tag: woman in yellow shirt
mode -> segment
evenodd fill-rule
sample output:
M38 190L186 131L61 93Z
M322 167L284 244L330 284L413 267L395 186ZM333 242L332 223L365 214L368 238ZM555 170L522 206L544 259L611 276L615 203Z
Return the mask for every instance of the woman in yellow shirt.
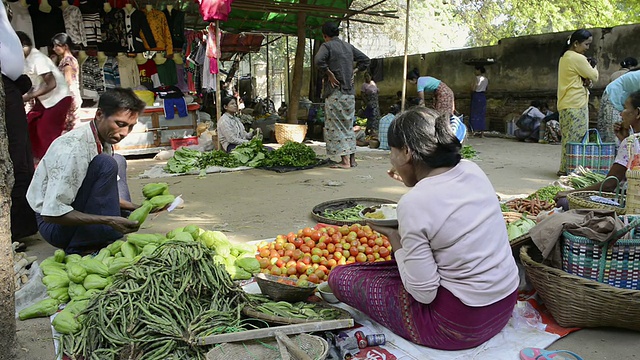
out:
M589 118L588 113L588 101L589 93L588 89L594 81L598 81L598 70L590 65L584 54L589 48L593 40L592 34L583 28L574 32L567 41L562 56L559 61L558 72L557 106L559 113L559 117L562 136L562 151L560 169L557 175L566 175L566 143L581 140L588 129Z

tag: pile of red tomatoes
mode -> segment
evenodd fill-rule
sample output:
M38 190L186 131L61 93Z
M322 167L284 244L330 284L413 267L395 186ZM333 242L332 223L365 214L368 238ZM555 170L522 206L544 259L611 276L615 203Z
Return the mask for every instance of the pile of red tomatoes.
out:
M314 283L319 283L327 280L328 275L334 267L347 264L391 260L392 247L387 237L373 230L367 225L354 224L350 226L344 225L340 227L332 226L300 229L297 233L291 232L286 235L278 235L274 242L263 242L258 245L258 253L256 257L261 267L261 272L269 274L307 280Z

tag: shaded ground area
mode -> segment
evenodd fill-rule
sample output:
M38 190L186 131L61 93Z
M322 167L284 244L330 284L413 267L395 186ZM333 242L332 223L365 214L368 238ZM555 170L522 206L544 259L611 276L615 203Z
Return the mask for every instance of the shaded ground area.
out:
M184 176L159 180L169 183L172 195L182 194L185 201L185 207L172 213L164 212L148 219L141 232L149 233L164 232L188 224L194 224L204 228L225 231L232 240L245 241L268 238L316 224L309 214L314 205L328 200L349 197L376 197L397 200L408 190L403 185L387 177L386 172L389 166L388 152L364 149L357 153L358 166L350 170L323 168L279 174L263 170L255 170L209 175L203 178ZM556 179L555 174L559 167L560 146L531 144L496 138L469 139L469 142L480 153L477 162L489 176L497 193L504 197L530 193ZM640 333L613 329L582 330L554 343L550 348L572 350L587 359L635 359ZM54 351L48 319L35 319L26 321L18 321L18 337L22 350L19 359L54 359ZM142 200L141 189L144 184L158 180L136 179L141 172L160 162L149 159L129 160L129 183L134 202ZM37 236L27 240L29 255L37 255L40 261L53 254L54 249ZM324 149L318 149L318 154L324 154Z

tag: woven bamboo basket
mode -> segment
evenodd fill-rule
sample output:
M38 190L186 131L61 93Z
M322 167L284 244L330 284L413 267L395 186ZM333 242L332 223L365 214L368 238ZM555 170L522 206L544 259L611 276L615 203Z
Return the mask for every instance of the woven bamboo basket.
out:
M263 294L276 301L284 301L293 302L306 300L316 290L316 285L312 283L308 286L302 286L288 285L284 283L278 282L279 280L288 282L297 283L297 280L267 274L259 273L255 277L257 283Z
M591 209L614 210L618 215L622 215L626 214L626 209L623 207L604 204L592 201L588 198L591 196L600 196L611 199L616 199L617 194L604 192L594 191L577 191L568 194L567 197L570 209Z
M208 352L206 356L206 360L245 360L268 359L282 359L280 349L276 338L269 338L267 339L257 340L234 343L223 343ZM305 352L311 359L318 360L322 360L326 359L329 349L327 341L320 337L306 334L300 334L289 338L292 342ZM288 359L297 360L290 352L284 349L285 355Z
M337 220L328 218L323 215L325 210L340 210L353 207L360 205L367 207L384 204L396 204L396 202L391 200L376 198L343 198L345 199L332 200L318 204L312 210L311 215L316 221L333 225L345 225L360 224L364 225L368 219L363 218L356 220Z
M602 327L606 326L622 328L640 331L640 290L628 290L615 287L569 274L561 270L542 264L540 252L534 247L523 246L520 251L520 258L524 266L527 277L537 291L552 315L559 325L565 327Z
M625 209L627 214L640 214L640 170L627 170L626 173L627 184L626 197Z
M284 144L288 141L292 141L300 143L303 142L306 135L307 129L307 125L276 123L275 126L275 133L276 141L280 144Z

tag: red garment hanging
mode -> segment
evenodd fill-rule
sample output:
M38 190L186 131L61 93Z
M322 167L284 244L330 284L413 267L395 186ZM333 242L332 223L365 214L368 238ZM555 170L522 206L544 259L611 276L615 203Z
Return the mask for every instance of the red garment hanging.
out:
M209 22L217 20L226 21L231 11L231 4L234 0L197 0L199 4L199 10L204 20L205 21Z

